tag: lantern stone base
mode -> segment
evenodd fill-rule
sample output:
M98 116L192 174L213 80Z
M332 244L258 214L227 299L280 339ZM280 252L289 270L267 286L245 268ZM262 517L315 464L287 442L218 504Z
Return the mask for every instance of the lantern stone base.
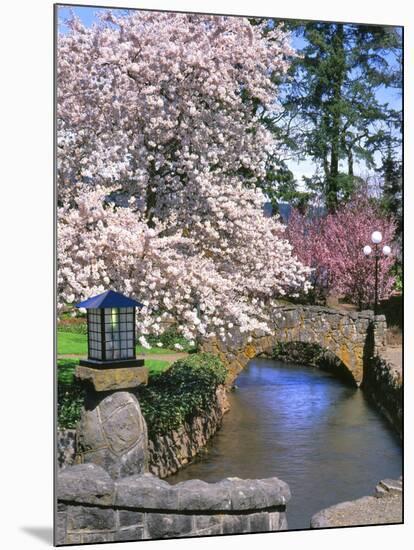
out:
M111 393L98 393L90 389L86 394L85 402L76 431L76 452L75 463L94 463L104 468L112 478L116 479L135 474L141 474L147 471L148 453L148 440L146 423L135 395L128 391L115 391Z
M100 368L95 368L83 365L78 365L75 371L75 375L79 380L92 383L94 390L98 392L131 389L136 387L142 384L146 385L148 381L148 368L142 366L134 367Z

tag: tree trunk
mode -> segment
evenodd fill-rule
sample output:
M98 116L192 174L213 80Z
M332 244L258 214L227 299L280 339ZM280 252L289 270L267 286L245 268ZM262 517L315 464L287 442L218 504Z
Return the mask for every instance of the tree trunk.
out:
M353 176L354 176L353 165L353 154L352 147L350 147L347 152L348 166L348 175Z
M335 69L332 73L333 79L332 88L333 92L332 96L331 113L332 120L331 141L330 175L327 181L327 189L326 198L328 210L334 211L338 204L338 183L341 136L341 106L342 90L345 74L344 30L343 24L338 24L332 42L335 54L333 61L335 64Z

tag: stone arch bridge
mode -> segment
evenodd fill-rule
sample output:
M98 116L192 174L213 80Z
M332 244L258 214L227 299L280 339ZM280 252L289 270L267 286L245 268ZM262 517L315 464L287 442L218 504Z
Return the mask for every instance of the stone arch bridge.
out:
M270 335L260 331L233 338L230 344L217 339L210 339L203 342L201 346L203 351L217 354L228 368L229 373L227 382L231 384L246 365L250 359L263 353L270 353L278 342L298 342L316 344L335 355L343 364L359 387L363 380L365 360L370 357L381 354L386 344L386 321L383 315L374 316L373 311L353 312L346 312L319 306L290 305L281 307L275 310L273 331Z

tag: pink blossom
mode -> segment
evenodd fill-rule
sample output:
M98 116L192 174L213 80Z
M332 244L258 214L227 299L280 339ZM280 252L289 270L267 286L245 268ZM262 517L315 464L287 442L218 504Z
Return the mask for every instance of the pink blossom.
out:
M382 214L375 202L366 195L361 194L356 196L348 203L338 208L337 212L322 216L312 216L293 211L287 227L287 235L294 248L294 252L303 263L313 268L312 278L316 288L324 293L333 292L347 297L360 306L372 304L374 300L375 274L373 254L367 258L363 252L364 245L371 244L371 235L374 230L382 231L383 245L389 245L396 252L393 242L395 235L395 223ZM386 299L390 295L394 281L390 270L395 262L395 253L385 257L381 252L379 264L379 299Z

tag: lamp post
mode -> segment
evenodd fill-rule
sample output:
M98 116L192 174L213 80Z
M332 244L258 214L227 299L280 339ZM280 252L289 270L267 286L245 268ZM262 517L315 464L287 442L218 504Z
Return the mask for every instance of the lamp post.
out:
M381 256L381 252L379 246L382 241L382 235L380 231L374 231L371 236L371 240L374 246L375 271L374 306L374 314L377 315L378 311L378 286L379 264L379 260ZM389 256L391 253L391 248L387 245L382 246L382 254L385 256ZM366 245L363 249L363 252L366 257L370 256L372 252L372 249L370 245Z

